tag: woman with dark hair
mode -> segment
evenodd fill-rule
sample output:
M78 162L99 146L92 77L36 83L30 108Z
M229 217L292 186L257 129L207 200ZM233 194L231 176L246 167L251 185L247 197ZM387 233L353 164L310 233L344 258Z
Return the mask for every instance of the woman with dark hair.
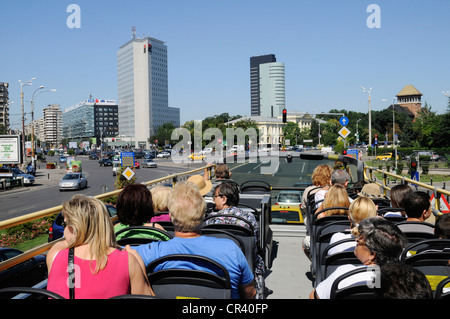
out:
M414 191L413 190L409 185L404 184L400 184L395 186L391 188L390 195L391 207L396 208L405 208L404 205L404 201L407 196ZM405 217L406 216L405 211L401 212L388 212L383 215L384 216L388 217L389 216L401 216Z
M215 187L213 198L215 204L216 210L210 213L208 217L216 215L221 215L214 218L209 218L205 223L206 225L211 224L230 224L239 225L248 228L252 225L255 239L255 244L258 245L259 239L260 226L254 215L250 212L245 211L238 208L239 200L239 189L236 183L231 181L225 181ZM257 293L256 298L259 299L265 299L265 289L264 278L265 266L262 257L257 254L256 258L255 279L255 284ZM234 215L242 218L249 222L243 221L237 218L233 218ZM230 216L224 216L222 215L229 215Z
M157 228L164 230L162 226L156 223L149 222L154 215L152 196L150 190L143 184L129 184L118 194L116 205L119 223L115 225L114 230L116 233L126 228L134 226L144 226ZM159 233L140 229L136 229L120 233L117 237L117 241L125 237L135 237L154 238L156 235L158 239L169 240L168 236L161 239Z

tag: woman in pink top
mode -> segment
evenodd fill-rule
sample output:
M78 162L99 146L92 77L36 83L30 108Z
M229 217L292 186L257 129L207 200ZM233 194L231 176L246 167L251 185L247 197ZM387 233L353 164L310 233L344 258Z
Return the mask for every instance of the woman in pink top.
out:
M132 252L120 250L116 243L112 222L104 204L99 200L82 195L75 195L68 201L63 203L64 229L65 241L56 243L47 254L48 280L48 290L59 294L65 298L69 298L68 261L69 249L74 247L75 293L75 299L103 299L126 294L137 294L154 295L148 282L145 272L145 267L140 256Z

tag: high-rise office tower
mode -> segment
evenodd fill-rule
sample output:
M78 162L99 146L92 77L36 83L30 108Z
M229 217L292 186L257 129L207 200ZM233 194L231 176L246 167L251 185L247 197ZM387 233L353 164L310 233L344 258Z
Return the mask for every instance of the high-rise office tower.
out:
M180 124L180 112L179 108L168 107L168 78L167 47L164 42L151 37L137 38L133 32L133 38L120 47L117 55L118 75L118 104L119 126L119 135L132 138L136 147L140 146L148 148L149 144L148 139L155 134L160 126L169 122L178 128Z
M256 116L275 117L280 116L285 105L285 74L284 63L277 63L275 55L271 54L262 56L250 57L250 64L251 102L251 115Z

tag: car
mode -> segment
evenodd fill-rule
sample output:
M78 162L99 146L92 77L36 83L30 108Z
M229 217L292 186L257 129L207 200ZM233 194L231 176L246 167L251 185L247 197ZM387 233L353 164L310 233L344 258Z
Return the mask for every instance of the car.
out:
M388 161L392 159L393 155L393 153L385 153L376 157L376 160L381 161ZM398 159L398 154L397 156L397 161Z
M67 160L66 156L60 156L59 159L60 164L61 163L65 163Z
M134 154L136 155L134 155L136 159L144 158L145 157L145 153L141 151L135 151Z
M83 173L75 172L72 173L68 173L60 180L59 185L59 189L60 191L67 190L79 190L83 188L87 188L88 184L87 176Z
M92 160L99 160L99 156L98 154L93 152L94 153L90 153L89 155L89 159Z
M155 152L148 152L150 153L146 153L146 156L145 154L144 159L152 159L156 157L155 154Z
M0 272L0 288L13 287L31 287L39 283L47 278L46 255L39 254L15 266L9 268ZM8 247L0 247L0 262L2 262L24 253L20 250ZM18 294L17 293L13 293L11 297ZM2 299L7 296L2 295Z
M212 148L204 148L201 152L201 154L205 155L209 155L212 154L213 150Z
M103 158L98 161L100 167L101 166L111 166L113 165L111 159L107 158Z
M303 219L300 208L303 192L294 190L283 190L278 193L275 204L272 207L272 223L292 223L299 224L304 222Z
M157 158L167 158L171 157L171 153L167 151L163 151L159 153L158 152Z
M288 204L292 205L296 204L300 205L302 200L302 191L290 190L283 190L285 191L280 191L277 196L276 203L277 204L281 205L282 204Z
M194 161L195 160L204 160L205 158L205 156L201 154L197 153L192 153L189 157L190 159Z
M157 163L155 162L151 159L145 159L142 164L142 167L145 168L157 168Z
M89 159L97 160L100 159L100 158L97 153L92 152L92 153L89 154Z
M434 161L440 161L442 158L440 155L434 152L433 152L431 156L431 160Z
M13 167L11 170L11 171L16 178L19 177L23 177L25 186L26 185L33 185L35 181L35 177L32 175L25 173L18 168L17 167Z
M48 234L48 242L51 242L60 238L63 237L64 229L62 226L63 217L62 212L59 212L58 214L53 221L53 222L49 229ZM106 203L106 207L111 218L117 215L117 210L113 205L107 204Z

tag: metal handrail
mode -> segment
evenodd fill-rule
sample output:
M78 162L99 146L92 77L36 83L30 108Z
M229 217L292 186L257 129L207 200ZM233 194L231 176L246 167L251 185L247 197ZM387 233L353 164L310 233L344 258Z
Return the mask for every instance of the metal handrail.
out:
M37 255L45 253L57 242L63 240L62 238L52 242L40 245L17 256L0 263L0 272L27 260ZM59 213L62 209L62 204L51 208L0 222L0 230L48 216ZM164 182L168 180L171 180L173 184L179 181L186 179L186 177L200 171L209 170L209 172L215 167L215 163L204 167L181 173L171 175L143 183L148 186ZM93 196L95 198L102 200L119 194L122 190L121 189ZM117 219L117 217L113 217L113 219Z
M392 189L387 186L387 177L391 177L397 180L401 180L402 183L410 183L432 191L436 198L435 203L435 209L439 211L440 209L440 200L437 200L443 195L450 196L450 191L440 188L436 187L402 176L387 172L381 170L370 166L364 166L364 178L382 187L382 188L386 197L387 191ZM383 183L379 183L374 180L372 174L374 172L380 173L383 175L382 179Z

